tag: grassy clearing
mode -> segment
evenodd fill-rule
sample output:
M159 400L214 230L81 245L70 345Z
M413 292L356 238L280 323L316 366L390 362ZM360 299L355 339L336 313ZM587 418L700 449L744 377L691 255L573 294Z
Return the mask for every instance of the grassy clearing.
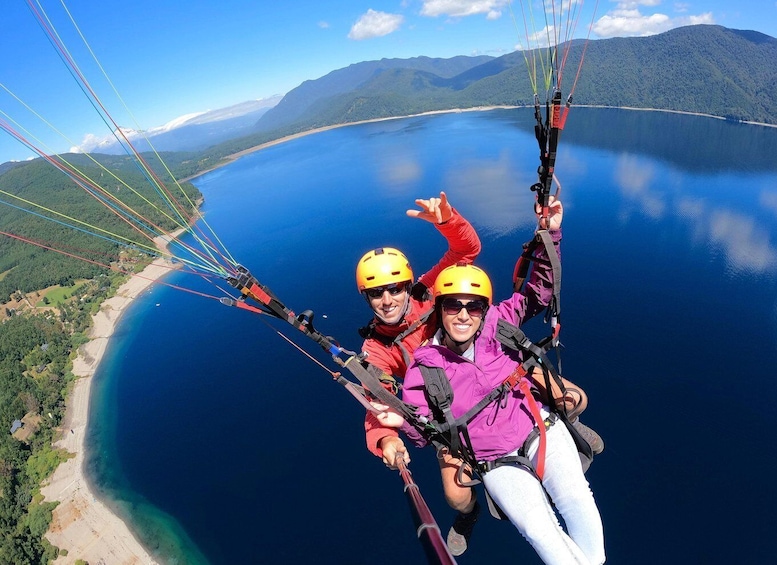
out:
M41 300L36 303L36 307L54 306L62 304L86 284L87 280L80 280L75 285L68 287L64 287L58 286L48 289L42 297Z

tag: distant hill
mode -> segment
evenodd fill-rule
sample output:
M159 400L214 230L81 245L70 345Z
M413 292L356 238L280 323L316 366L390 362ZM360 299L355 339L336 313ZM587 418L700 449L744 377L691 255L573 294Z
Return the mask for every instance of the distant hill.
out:
M777 124L777 40L758 32L734 30L712 25L697 25L679 28L649 37L597 40L588 42L583 71L575 92L575 104L651 108L703 113L743 120ZM495 105L521 105L531 103L531 92L523 54L515 52L498 58L457 58L447 67L439 60L395 60L359 64L335 71L315 81L307 81L287 94L282 102L258 121L257 131L287 128L299 129L435 110ZM571 46L567 63L566 85L570 86L584 43L576 40Z
M257 129L265 132L280 128L297 121L302 120L316 111L319 101L336 97L358 89L373 77L391 69L406 69L433 74L442 78L451 78L493 59L493 57L485 56L471 57L459 56L448 59L421 57L406 59L385 59L354 64L342 69L336 70L318 79L306 81L285 95L281 102L258 121Z
M247 135L255 131L255 124L263 115L281 101L283 97L279 95L263 99L247 101L224 108L181 117L164 125L144 131L122 130L138 151L149 151L153 148L157 151L200 151L228 140ZM125 153L124 149L113 136L109 136L90 147L84 147L84 151L116 155Z
M10 162L0 163L0 175L11 169L19 164L19 162L12 161Z

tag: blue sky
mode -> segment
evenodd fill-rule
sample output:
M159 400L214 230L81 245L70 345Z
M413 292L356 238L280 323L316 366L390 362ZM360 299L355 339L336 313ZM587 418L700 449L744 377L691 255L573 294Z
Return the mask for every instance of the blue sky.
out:
M4 0L0 28L0 120L15 120L14 129L25 128L49 154L81 145L89 135L101 137L110 132L78 88L32 15L27 2L41 6L109 112L123 128L153 128L185 115L288 92L305 80L314 79L353 63L383 58L448 57L459 55L502 55L526 44L520 2L504 0L223 0L100 0ZM598 0L591 38L650 35L692 23L712 23L738 29L754 29L777 38L777 0L710 0L671 2L662 0L618 1ZM33 152L0 130L0 162L30 158ZM69 20L69 12L129 110L116 97ZM587 32L596 0L584 0L577 35ZM536 30L542 28L541 3L535 3ZM49 123L30 113L13 96L18 97Z

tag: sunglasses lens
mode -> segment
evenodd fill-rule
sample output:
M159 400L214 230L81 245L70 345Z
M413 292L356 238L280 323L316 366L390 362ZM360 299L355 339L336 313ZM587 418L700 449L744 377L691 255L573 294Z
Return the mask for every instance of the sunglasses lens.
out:
M447 300L443 302L442 306L445 314L449 315L453 315L458 314L463 306L460 301L447 301Z
M481 316L485 310L486 306L485 302L479 301L470 301L465 307L470 314L474 316Z
M384 292L388 291L391 296L397 296L405 290L405 283L398 283L385 286L377 287L365 290L368 296L373 299L382 297Z
M446 315L454 315L459 313L462 308L466 309L469 315L474 316L482 316L482 315L486 308L486 304L480 300L476 300L470 301L464 304L459 300L447 299L442 302L442 307Z

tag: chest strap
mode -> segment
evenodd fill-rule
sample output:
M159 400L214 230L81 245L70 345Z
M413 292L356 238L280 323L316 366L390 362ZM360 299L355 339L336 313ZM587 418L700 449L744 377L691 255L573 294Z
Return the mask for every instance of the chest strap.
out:
M373 339L379 342L386 348L390 348L396 345L400 350L403 361L406 367L410 366L412 362L412 357L402 341L409 335L413 333L426 323L434 312L434 308L432 307L422 314L419 319L412 323L403 331L393 338L381 333L376 329L378 325L374 319L366 326L359 329L360 336L364 339Z

